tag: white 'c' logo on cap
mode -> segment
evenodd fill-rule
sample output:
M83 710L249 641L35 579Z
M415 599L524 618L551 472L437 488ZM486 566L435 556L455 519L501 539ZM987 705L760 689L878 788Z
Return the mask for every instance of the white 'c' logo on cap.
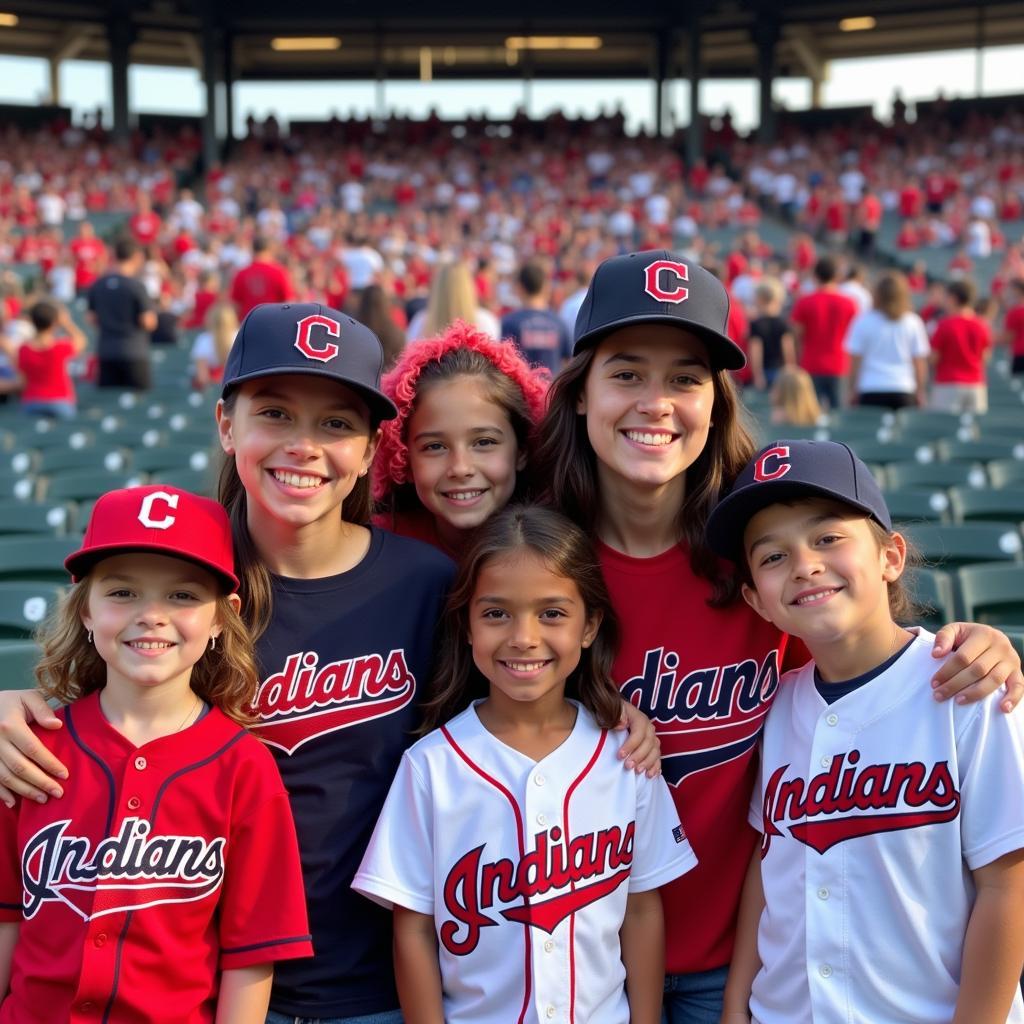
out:
M295 343L295 347L308 359L324 362L328 362L337 356L340 350L338 345L328 341L320 347L314 345L310 337L312 329L317 326L323 327L329 336L335 338L340 337L341 329L339 322L322 315L309 315L298 321Z
M767 482L781 478L789 472L791 467L789 446L776 446L764 452L758 459L754 468L754 481L759 482ZM774 465L769 466L770 460Z
M686 300L689 294L688 289L678 282L685 282L689 280L687 265L680 262L661 259L653 262L645 268L645 292L656 300L678 304ZM675 276L674 282L676 287L670 290L663 289L660 284L661 273L670 273Z
M161 519L153 518L154 506L157 501L163 501L171 509L177 509L180 495L161 491L149 493L143 500L138 517L139 521L146 527L158 529L168 529L175 523L176 517L165 512Z

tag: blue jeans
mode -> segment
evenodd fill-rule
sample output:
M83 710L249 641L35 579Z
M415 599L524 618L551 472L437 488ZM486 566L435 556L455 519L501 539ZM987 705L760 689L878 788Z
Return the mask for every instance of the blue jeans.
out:
M269 1011L266 1018L266 1024L403 1024L400 1010L395 1010L354 1017L340 1018L314 1018L287 1016L273 1011Z
M667 975L665 980L662 1019L662 1024L718 1024L723 1005L724 991L728 970L727 966L707 971L688 974Z
M76 403L71 401L29 401L21 403L21 411L27 414L49 416L63 420L76 418L77 412Z
M817 375L811 374L812 380L816 395L821 404L834 411L840 409L841 399L841 387L842 377L831 375Z

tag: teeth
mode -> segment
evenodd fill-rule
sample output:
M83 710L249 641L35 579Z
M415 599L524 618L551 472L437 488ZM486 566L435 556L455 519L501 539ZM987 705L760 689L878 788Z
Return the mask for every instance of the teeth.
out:
M310 488L318 486L323 482L321 477L278 470L274 470L273 475L278 481L289 486L304 488Z
M673 434L659 432L655 433L627 430L625 435L632 441L648 445L656 445L660 446L670 444L673 439Z
M134 648L144 650L166 649L173 646L170 642L158 641L133 641L128 644Z
M545 661L517 662L508 661L505 663L510 670L520 672L526 672L535 670L545 664Z
M465 501L472 500L480 496L484 490L468 490L466 491L448 492L446 495L449 499L459 501Z
M796 602L799 605L804 605L812 603L817 603L837 592L837 587L829 590L816 593L798 598Z

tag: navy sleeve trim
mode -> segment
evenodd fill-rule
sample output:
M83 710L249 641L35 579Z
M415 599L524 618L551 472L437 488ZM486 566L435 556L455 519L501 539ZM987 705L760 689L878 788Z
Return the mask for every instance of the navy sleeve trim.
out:
M5 910L16 910L20 912L24 909L22 904L18 903L12 903L0 902L0 909Z
M312 941L312 936L308 934L306 935L286 938L282 938L240 947L222 947L220 951L221 955L227 955L243 953L280 945L310 942Z

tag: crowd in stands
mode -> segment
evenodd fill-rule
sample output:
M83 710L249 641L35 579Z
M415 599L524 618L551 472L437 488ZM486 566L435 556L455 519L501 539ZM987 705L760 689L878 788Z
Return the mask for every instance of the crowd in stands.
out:
M238 320L259 301L319 300L372 324L392 361L408 341L433 335L459 317L494 337L512 337L535 364L556 371L566 357L586 283L598 261L623 250L667 248L700 260L724 278L734 300L730 332L750 350L743 383L764 391L795 367L810 373L821 404L946 401L943 362L931 373L932 345L946 360L1005 341L1020 372L1024 367L1024 114L976 115L954 126L936 103L912 125L898 102L893 123L839 123L812 134L781 118L779 141L769 146L738 136L726 119L707 128L708 161L686 166L679 140L626 136L620 115L588 120L486 122L334 120L284 132L275 119L255 123L224 163L201 170L199 136L191 125L136 135L128 145L116 145L101 128L59 124L35 131L7 128L0 163L0 283L8 368L0 386L9 391L25 375L19 344L46 345L33 311L44 297L62 323L61 308L89 312L101 345L95 372L102 383L146 384L144 366L112 365L102 342L112 271L134 282L131 333L148 332L154 343L179 341L183 331L194 346L192 380L199 389L216 381ZM910 261L905 275L878 275L879 235L894 218L900 223L894 246L911 254L920 245L948 246L947 289ZM878 375L877 339L885 336L904 364L896 380ZM971 281L976 261L997 251L1000 263L977 297ZM59 373L50 384L55 402L73 401ZM129 264L114 250L117 241L132 243ZM70 338L64 362L78 355L79 343ZM128 361L145 360L137 337Z

